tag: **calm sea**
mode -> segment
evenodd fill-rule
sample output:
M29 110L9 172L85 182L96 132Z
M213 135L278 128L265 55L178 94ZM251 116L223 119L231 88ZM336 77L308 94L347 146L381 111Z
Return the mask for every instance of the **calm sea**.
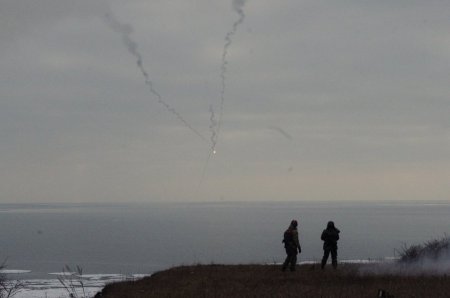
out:
M322 252L321 232L329 220L333 220L341 232L338 255L340 260L375 259L395 256L396 250L406 244L421 243L436 237L440 238L450 231L450 202L263 202L253 203L220 202L216 203L159 203L137 204L0 204L0 260L6 260L8 269L31 270L25 278L55 278L48 273L61 272L65 265L82 267L86 274L118 273L123 274L146 274L177 265L203 263L268 263L281 262L284 257L284 249L281 242L283 233L291 219L298 219L303 252L300 257L301 261L320 259Z

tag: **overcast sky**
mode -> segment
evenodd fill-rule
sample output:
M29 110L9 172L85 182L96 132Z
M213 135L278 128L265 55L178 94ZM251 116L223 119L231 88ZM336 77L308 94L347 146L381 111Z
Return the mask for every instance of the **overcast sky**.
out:
M0 10L0 202L71 202L269 200L437 200L450 198L450 4L446 1L283 0L242 0L235 3L231 0L131 0L127 1L63 0L1 0ZM219 131L210 118L218 121L221 107L222 62L227 33L231 42L227 47L222 120ZM123 43L124 36L135 42L153 91L138 66L136 58ZM105 20L107 14L114 16L123 30L112 30ZM211 155L211 126L218 135L215 154Z

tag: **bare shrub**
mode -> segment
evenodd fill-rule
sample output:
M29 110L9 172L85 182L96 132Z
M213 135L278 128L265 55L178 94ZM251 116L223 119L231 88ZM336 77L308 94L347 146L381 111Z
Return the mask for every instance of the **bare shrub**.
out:
M58 276L59 281L67 292L70 298L88 298L87 294L86 294L84 282L82 277L83 273L82 268L77 265L75 273L67 264L63 270L63 274Z
M437 260L449 254L450 250L450 238L446 235L440 239L436 239L430 240L421 244L408 246L404 244L399 253L399 263L410 263L417 262L425 260Z
M0 274L0 298L8 298L12 297L22 290L24 288L24 284L19 280L11 280L7 278L5 274L1 273ZM5 261L4 263L0 265L0 271L2 271L6 268Z

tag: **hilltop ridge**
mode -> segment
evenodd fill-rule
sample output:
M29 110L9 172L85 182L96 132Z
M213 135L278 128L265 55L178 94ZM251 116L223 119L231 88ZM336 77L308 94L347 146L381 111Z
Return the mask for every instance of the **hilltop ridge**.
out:
M114 283L106 286L96 297L117 298L156 297L181 297L185 298L196 297L314 297L377 297L379 289L383 289L391 295L386 297L447 297L450 290L450 275L427 275L405 276L389 274L360 274L360 269L371 265L357 264L348 264L340 265L337 270L333 270L331 266L322 271L317 264L297 266L296 272L281 272L280 266L270 265L200 265L176 267L155 273L151 276L135 281L129 281Z

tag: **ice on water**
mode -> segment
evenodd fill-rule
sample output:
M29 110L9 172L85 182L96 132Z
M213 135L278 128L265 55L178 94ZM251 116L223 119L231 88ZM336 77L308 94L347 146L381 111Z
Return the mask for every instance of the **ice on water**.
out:
M19 298L40 298L44 297L49 298L60 298L67 297L69 293L67 291L57 278L45 279L20 279L20 274L30 273L32 270L21 270L12 269L8 270L1 270L0 273L6 274L9 279L19 279L25 287L13 297ZM84 296L93 297L97 292L101 291L104 286L109 283L127 280L132 280L142 278L148 276L147 274L134 274L130 275L118 274L85 274L80 276L73 272L54 272L52 273L48 273L48 275L64 278L69 278L73 277L75 288L80 296ZM83 287L81 287L77 281L80 277L83 282Z

